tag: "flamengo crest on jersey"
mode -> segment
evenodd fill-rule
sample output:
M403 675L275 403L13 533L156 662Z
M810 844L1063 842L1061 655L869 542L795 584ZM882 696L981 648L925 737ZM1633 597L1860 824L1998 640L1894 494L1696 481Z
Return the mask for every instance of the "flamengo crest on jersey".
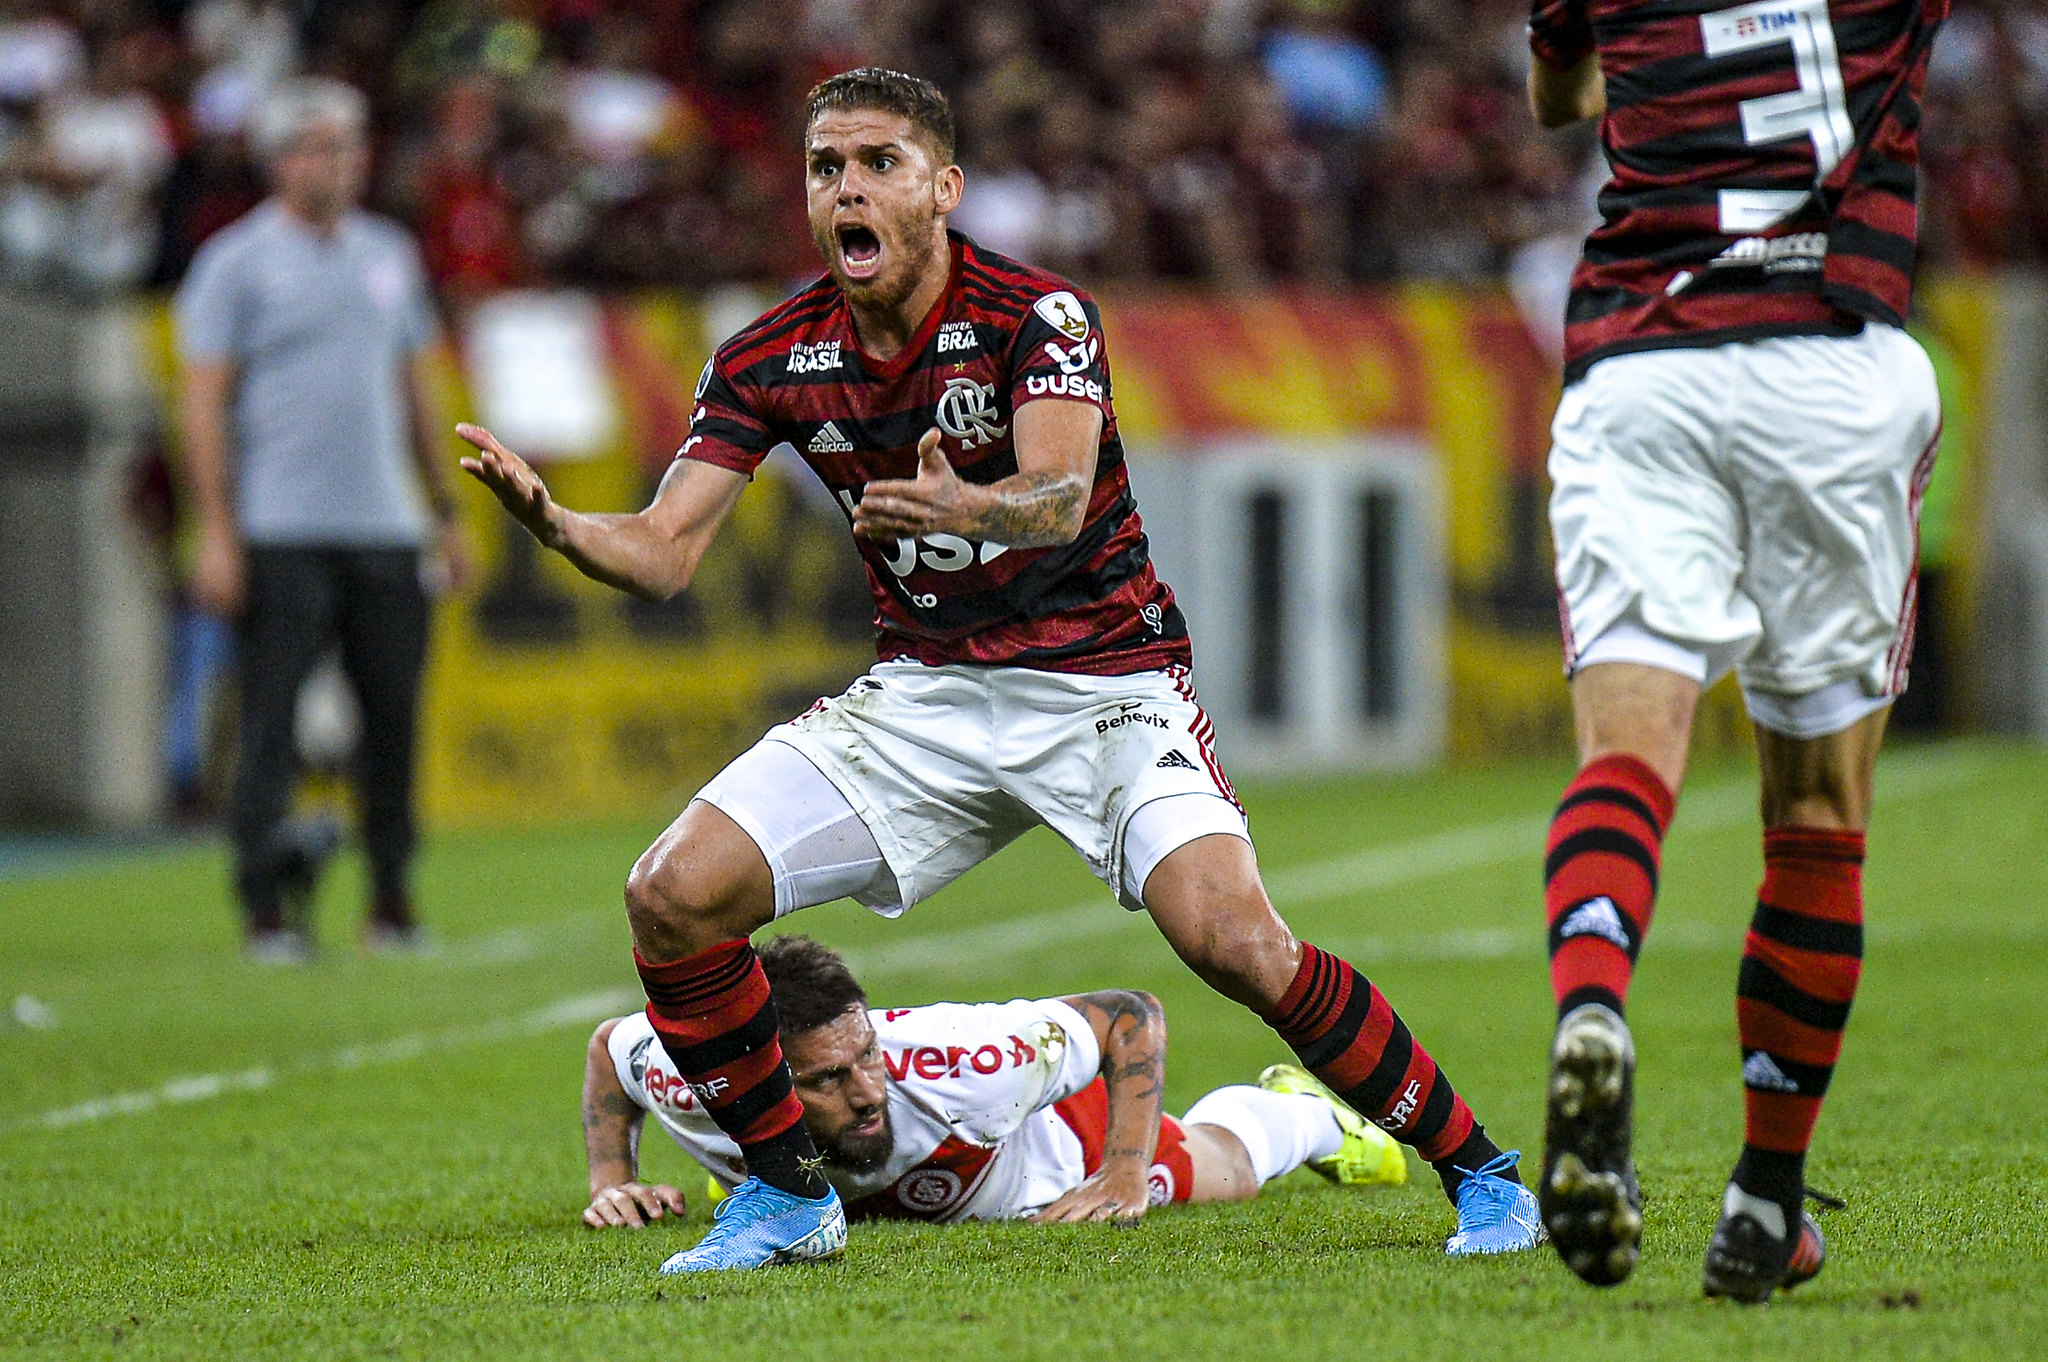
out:
M1566 319L1566 377L1573 382L1598 358L1627 351L1802 334L1850 334L1866 320L1901 326L1910 300L1916 253L1919 101L1933 35L1947 13L1950 0L1654 0L1533 0L1530 47L1547 66L1566 71L1597 51L1608 103L1601 134L1611 176L1599 195L1600 221L1575 272Z
M1018 472L1013 443L1016 410L1042 397L1084 402L1101 410L1104 426L1082 531L1071 545L1026 550L939 533L888 543L856 538L873 596L881 659L1025 666L1045 670L1116 676L1189 663L1187 630L1170 590L1156 577L1124 464L1101 325L1092 300L1063 279L993 254L953 232L951 277L945 294L901 353L886 362L862 354L843 297L828 276L820 279L721 346L699 383L690 435L677 455L751 474L772 447L785 443L802 454L850 519L867 482L916 476L918 440L931 428L941 431L941 450L962 480L987 485Z

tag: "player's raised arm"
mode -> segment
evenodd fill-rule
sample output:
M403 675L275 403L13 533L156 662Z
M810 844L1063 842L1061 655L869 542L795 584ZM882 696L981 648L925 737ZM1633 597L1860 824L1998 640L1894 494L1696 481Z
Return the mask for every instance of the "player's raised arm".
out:
M613 1066L608 1044L616 1019L600 1024L588 1046L582 1100L582 1115L592 1199L582 1218L590 1227L641 1227L665 1214L683 1215L686 1203L683 1194L672 1186L643 1184L638 1180L637 1147L646 1112L626 1094Z
M491 490L505 508L545 546L560 553L586 576L650 600L664 600L687 588L702 557L748 480L745 474L690 459L679 459L668 469L650 506L637 513L575 512L554 502L539 474L482 427L464 423L455 431L479 452L461 461L463 469Z
M1154 996L1140 991L1111 990L1062 998L1088 1021L1099 1045L1101 1075L1107 1088L1107 1115L1102 1168L1033 1218L1037 1222L1137 1219L1149 1205L1149 1174L1157 1146L1163 1107L1163 1074L1166 1045L1165 1011Z
M940 430L930 429L919 443L919 475L913 480L869 482L853 517L856 533L886 541L941 532L1016 548L1054 547L1072 542L1084 527L1102 428L1101 410L1087 403L1042 399L1016 409L1014 445L1019 472L992 484L979 485L960 480L940 450Z

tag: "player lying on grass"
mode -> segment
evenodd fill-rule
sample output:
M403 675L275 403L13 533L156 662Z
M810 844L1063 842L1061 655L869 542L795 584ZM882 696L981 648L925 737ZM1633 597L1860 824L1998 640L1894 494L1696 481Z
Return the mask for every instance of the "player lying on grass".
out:
M689 433L648 508L637 514L582 513L561 507L532 469L482 428L458 428L479 452L463 463L540 542L590 577L656 600L684 591L754 471L776 447L796 451L845 510L872 589L880 661L842 694L773 729L704 787L632 869L624 894L651 1025L754 1175L691 1264L706 1271L759 1266L843 1244L843 1207L821 1172L779 1044L776 1015L748 937L775 918L845 897L896 918L1036 825L1054 829L1128 909L1146 911L1182 960L1213 989L1256 1014L1341 1098L1430 1163L1458 1214L1449 1255L1515 1251L1543 1241L1535 1199L1453 1084L1381 992L1344 960L1294 936L1264 891L1248 828L1191 683L1187 621L1153 567L1125 465L1100 314L1085 292L946 230L963 188L946 97L926 80L867 68L824 81L809 98L803 158L812 228L828 273L720 346L698 381Z
M1270 1066L1257 1086L1225 1086L1198 1100L1179 1122L1162 1111L1166 1025L1158 1002L1142 992L1108 991L1052 999L875 1010L840 956L804 936L781 936L758 949L779 1015L805 1123L850 1217L961 1221L1028 1217L1041 1222L1137 1218L1155 1204L1250 1199L1265 1182L1305 1164L1342 1185L1401 1184L1408 1170L1399 1146L1295 1065ZM582 1218L593 1227L634 1226L684 1211L682 1192L638 1180L637 1142L647 1112L727 1191L747 1178L739 1147L715 1123L662 1048L643 1012L600 1024L588 1051L582 1104L592 1199Z

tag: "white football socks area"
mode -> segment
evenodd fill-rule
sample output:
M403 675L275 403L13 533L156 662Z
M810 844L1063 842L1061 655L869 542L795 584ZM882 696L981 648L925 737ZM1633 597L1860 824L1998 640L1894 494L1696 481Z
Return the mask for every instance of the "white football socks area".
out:
M1247 1084L1219 1088L1198 1100L1179 1121L1184 1126L1204 1124L1220 1127L1235 1136L1246 1149L1260 1186L1312 1160L1337 1153L1344 1135L1329 1104L1316 1096L1270 1092Z

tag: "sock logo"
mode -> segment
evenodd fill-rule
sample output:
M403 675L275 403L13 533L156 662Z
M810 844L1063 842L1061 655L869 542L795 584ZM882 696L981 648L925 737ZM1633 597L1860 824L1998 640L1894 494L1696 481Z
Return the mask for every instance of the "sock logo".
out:
M1410 1080L1397 1102L1387 1117L1375 1122L1386 1130L1399 1132L1419 1105L1421 1094L1420 1080Z
M720 1076L703 1083L692 1082L688 1084L689 1089L697 1095L699 1099L707 1104L712 1102L731 1085L727 1077Z
M1630 949L1629 934L1618 909L1610 897L1603 895L1586 901L1573 910L1560 924L1557 934L1561 940L1584 935L1598 936L1625 951Z
M1797 1093L1799 1089L1798 1083L1784 1073L1768 1054L1760 1050L1750 1054L1744 1063L1742 1073L1744 1083L1747 1087L1767 1091L1783 1093Z

